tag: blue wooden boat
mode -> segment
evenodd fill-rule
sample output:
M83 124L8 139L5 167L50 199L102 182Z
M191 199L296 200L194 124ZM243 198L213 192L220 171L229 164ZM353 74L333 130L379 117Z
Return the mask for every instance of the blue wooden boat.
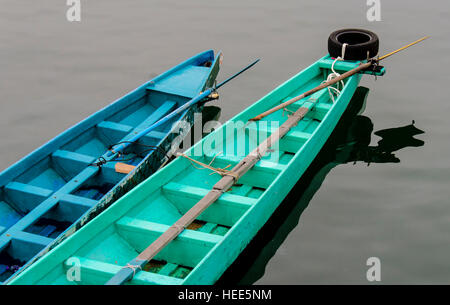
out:
M172 127L175 122L185 120L192 125L195 112L201 111L201 104L196 104L162 124L128 147L121 156L110 162L103 163L110 148L117 143L123 143L197 96L206 88L212 87L219 70L219 56L215 57L213 51L209 50L192 57L127 94L108 106L69 129L13 165L0 174L0 283L28 267L38 259L101 212L124 194L153 173L170 157L172 140L181 139L189 131Z

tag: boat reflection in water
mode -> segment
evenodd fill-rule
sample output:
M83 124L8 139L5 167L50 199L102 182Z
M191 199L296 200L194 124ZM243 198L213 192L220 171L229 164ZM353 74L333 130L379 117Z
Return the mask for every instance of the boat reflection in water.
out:
M323 148L299 181L277 209L272 216L247 247L219 280L216 284L252 284L261 278L264 274L266 265L291 231L297 226L300 216L322 184L326 176L332 169L340 164L362 161L368 164L375 163L399 163L400 159L392 153L406 147L418 147L423 146L424 142L413 137L424 132L414 126L414 121L410 125L376 131L374 134L382 138L375 147L370 145L373 129L373 124L369 117L359 115L365 110L365 102L370 89L363 87L359 87L340 121Z

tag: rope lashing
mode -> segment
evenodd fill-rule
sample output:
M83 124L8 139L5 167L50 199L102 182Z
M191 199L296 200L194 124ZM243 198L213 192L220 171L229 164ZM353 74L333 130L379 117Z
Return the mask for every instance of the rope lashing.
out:
M94 162L89 165L93 165L99 167L100 167L108 162L105 158L101 156L102 157L99 157L97 162Z
M181 225L175 224L171 226L174 228L179 232L180 232L180 233L186 229L183 225Z
M370 60L371 63L372 61L372 67L371 65L372 70L372 74L373 74L375 78L375 82L377 80L377 76L376 71L379 65L379 57L378 55L376 60Z
M132 269L133 273L133 277L135 276L136 272L137 269L142 270L142 267L139 265L132 265L128 263L125 267L124 265L124 268L128 268Z
M344 60L345 56L346 49L348 45L349 44L345 43L342 46L341 55L334 60L332 65L331 67L332 73L329 74L327 78L323 83L328 82L340 76L340 74L339 73L335 71L334 67L336 62L342 60ZM327 88L331 99L334 104L335 100L335 99L334 95L339 96L341 92L345 85L343 80L341 80L340 83L342 87L343 88L339 89L339 83L336 84L336 87L330 86Z
M232 165L230 164L223 168L216 168L210 165L214 162L214 161L217 156L216 154L209 164L206 164L192 158L182 153L177 153L177 156L180 156L185 158L189 160L194 167L199 170L208 169L222 176L227 176L225 175L231 176L237 179L240 177L234 172L229 170L226 169ZM198 167L194 164L198 164L202 167Z
M285 116L285 113L289 114L288 115L289 118L289 115L294 113L296 111L292 111L288 109L287 108L286 106L285 108L283 108L282 116Z

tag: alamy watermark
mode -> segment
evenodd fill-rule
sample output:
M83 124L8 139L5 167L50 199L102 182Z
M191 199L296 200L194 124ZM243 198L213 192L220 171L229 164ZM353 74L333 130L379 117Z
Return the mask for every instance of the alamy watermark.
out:
M204 124L202 129L202 134L209 134L205 139L197 144L188 152L189 156L194 157L212 156L220 154L227 155L233 155L234 158L241 159L254 151L261 152L263 160L278 163L280 156L280 141L276 141L269 147L264 146L268 137L279 132L280 122L275 120L269 121L262 120L257 122L231 121L224 125L217 121L209 121ZM184 150L191 147L191 137L184 137L186 131L192 130L194 133L200 129L195 126L202 123L196 123L192 126L188 121L182 121L175 124L171 131L181 134L172 142L171 153L175 153L180 151L180 146ZM194 122L202 122L202 114L197 112L194 116Z
M381 280L381 260L377 257L369 257L366 262L366 265L370 267L369 268L366 273L366 277L369 282L376 282L374 281L380 282Z
M366 17L369 22L380 21L381 21L381 4L380 0L367 0L367 6L369 6L369 9L367 10Z
M75 257L70 257L72 258L67 259L66 264L70 266L72 266L67 269L66 273L66 277L69 282L80 282L81 280L81 263L79 259Z
M81 0L67 0L66 3L66 4L68 7L66 14L66 19L70 22L80 22L81 20Z

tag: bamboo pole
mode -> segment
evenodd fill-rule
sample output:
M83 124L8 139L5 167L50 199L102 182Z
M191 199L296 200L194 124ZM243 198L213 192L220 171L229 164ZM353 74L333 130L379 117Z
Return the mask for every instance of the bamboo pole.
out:
M393 55L410 47L425 40L429 38L431 36L426 36L422 38L417 40L417 41L411 43L385 55L380 57L378 60L379 61L380 61Z
M377 59L374 59L365 63L361 64L357 67L351 70L346 72L341 75L310 90L281 104L270 109L250 119L250 121L258 121L263 118L279 110L284 108L289 105L294 103L321 90L333 85L341 81L370 67L371 65L391 56L416 44L421 42L430 36L426 36L401 48L387 54Z
M372 62L369 62L362 64L355 68L339 76L312 89L285 102L262 113L249 120L250 121L258 121L263 118L271 114L272 113L284 108L289 105L294 103L319 91L335 84L355 74L359 73L359 72L368 68L372 65Z

